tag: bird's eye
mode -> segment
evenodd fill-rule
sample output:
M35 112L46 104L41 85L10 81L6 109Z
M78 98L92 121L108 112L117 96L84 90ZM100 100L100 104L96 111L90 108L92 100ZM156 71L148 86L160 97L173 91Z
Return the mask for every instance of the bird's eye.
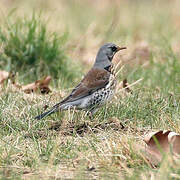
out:
M113 52L117 50L117 47L114 46L112 47L111 48Z

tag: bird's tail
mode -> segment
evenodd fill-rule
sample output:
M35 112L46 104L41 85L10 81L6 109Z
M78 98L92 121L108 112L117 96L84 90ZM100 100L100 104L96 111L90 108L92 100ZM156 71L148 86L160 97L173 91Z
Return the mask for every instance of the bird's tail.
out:
M53 107L52 109L39 115L34 118L38 120L39 120L57 111L57 107Z

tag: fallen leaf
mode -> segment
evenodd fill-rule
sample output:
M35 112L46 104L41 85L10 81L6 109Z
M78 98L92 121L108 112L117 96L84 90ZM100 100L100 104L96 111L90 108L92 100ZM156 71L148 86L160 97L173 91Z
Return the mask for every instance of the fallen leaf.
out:
M177 154L180 154L180 134L178 134L174 132L170 132L168 136L169 143L170 141L173 145L173 152Z
M146 157L148 158L151 163L156 164L158 164L162 159L164 154L168 154L171 153L173 157L178 157L176 156L180 155L180 134L174 133L176 132L166 131L160 131L156 132L152 132L145 136L144 140L146 144L145 153L147 153Z
M23 85L19 87L24 91L24 92L30 94L28 93L37 92L39 89L42 94L46 94L50 92L51 91L48 86L51 80L51 77L49 76L46 77L41 80L38 80L34 82L27 85Z
M9 74L9 72L3 71L4 70L0 71L0 84L2 84L7 78L8 80Z
M43 109L45 110L49 107L46 103L46 105L44 105Z
M38 80L32 83L25 85L21 85L15 82L15 73L9 72L11 73L4 71L0 71L0 86L2 87L4 81L8 79L10 79L10 84L13 90L17 91L21 90L24 91L24 92L29 94L30 93L39 91L43 94L46 94L52 91L50 89L48 86L51 80L51 76L47 76L44 78L40 80Z
M130 87L132 85L129 85L128 81L127 83L127 79L125 79L122 81L118 84L117 83L116 89L116 93L117 93L121 92L121 96L122 94L126 95L127 93L131 93L131 95L133 91L132 90Z
M124 78L123 83L123 87L125 90L126 91L129 93L132 93L132 91L129 87L129 85L126 78L125 80Z

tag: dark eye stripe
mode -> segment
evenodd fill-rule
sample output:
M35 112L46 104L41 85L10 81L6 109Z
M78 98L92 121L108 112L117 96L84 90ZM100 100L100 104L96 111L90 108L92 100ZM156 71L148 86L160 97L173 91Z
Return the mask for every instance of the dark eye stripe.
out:
M116 51L118 49L114 46L110 48L113 50L111 51Z

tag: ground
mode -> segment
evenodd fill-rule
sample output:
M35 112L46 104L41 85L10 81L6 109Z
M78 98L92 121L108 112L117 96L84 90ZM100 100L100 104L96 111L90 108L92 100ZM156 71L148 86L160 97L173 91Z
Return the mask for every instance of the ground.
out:
M10 21L16 23L18 19L30 19L34 14L46 23L46 27L49 34L55 32L60 36L67 34L61 49L66 56L66 60L72 65L62 73L67 73L69 78L62 76L56 77L48 71L34 75L34 66L30 65L25 71L23 66L16 75L16 81L22 84L30 83L36 78L41 78L45 75L52 75L52 80L50 86L51 92L47 94L34 93L28 94L13 88L10 81L5 82L0 93L0 173L1 179L54 179L58 178L67 179L180 179L180 159L173 160L167 155L162 161L155 165L149 161L137 146L144 147L144 136L150 132L162 130L169 130L180 133L180 51L180 24L179 1L173 0L148 1L142 0L126 1L90 0L80 1L64 0L60 1L54 0L49 1L37 0L28 1L18 0L14 1L8 0L0 1L1 15L0 21L2 31ZM69 111L52 115L41 120L33 119L36 115L63 99L81 79L93 64L98 48L105 42L113 42L121 46L126 46L127 50L118 53L113 61L116 65L120 60L123 67L118 78L118 92L112 101L98 111L91 120L84 112ZM120 82L126 78L131 87L132 93L125 92L120 89ZM0 64L2 70L9 70L8 58L2 56ZM5 41L0 45L0 51L4 53ZM46 49L42 54L41 59L45 58Z

